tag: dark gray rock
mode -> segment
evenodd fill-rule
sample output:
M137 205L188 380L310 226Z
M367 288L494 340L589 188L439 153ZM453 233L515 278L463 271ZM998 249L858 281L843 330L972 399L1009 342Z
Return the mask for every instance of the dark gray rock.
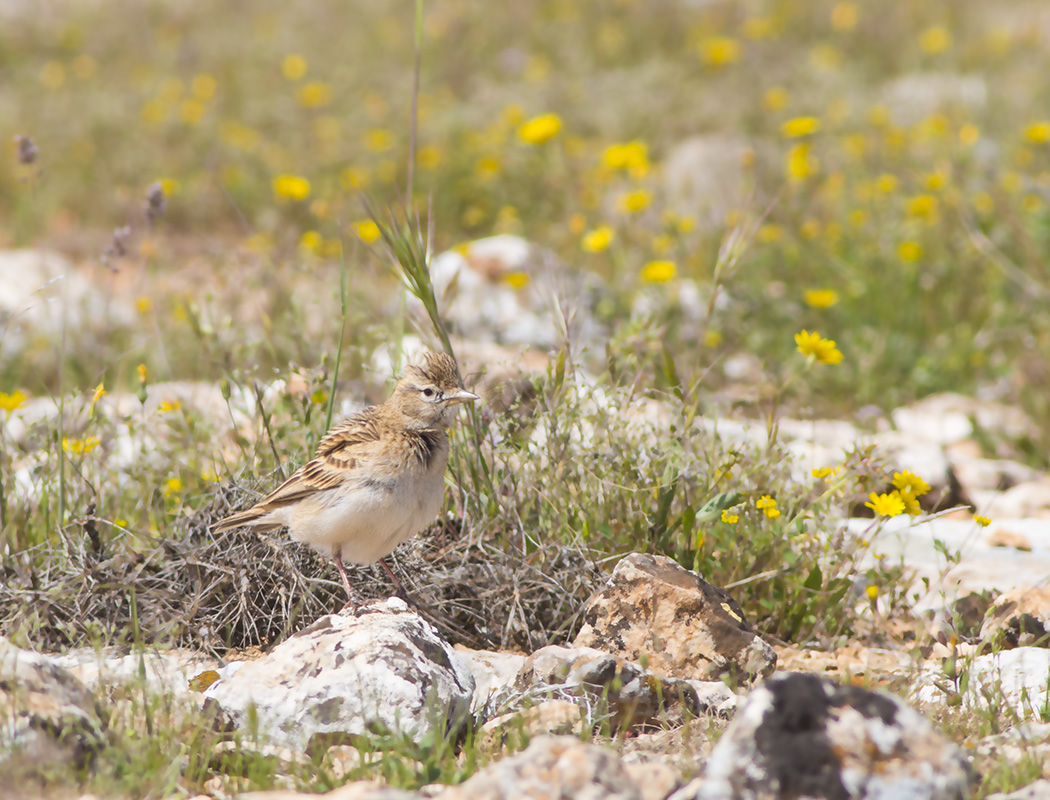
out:
M709 758L704 779L673 794L672 800L757 800L761 798L788 798L892 800L961 800L969 796L971 776L963 753L934 730L924 718L895 696L838 683L809 673L779 673L749 695Z

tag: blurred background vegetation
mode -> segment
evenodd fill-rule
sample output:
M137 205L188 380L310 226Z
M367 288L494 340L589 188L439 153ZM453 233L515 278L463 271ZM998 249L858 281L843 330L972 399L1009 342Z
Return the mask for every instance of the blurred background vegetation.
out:
M1047 417L1045 352L1050 351L1047 259L1050 140L1047 12L1041 3L956 2L702 2L523 2L497 13L483 4L450 0L425 4L415 197L432 201L436 249L499 232L517 233L555 252L568 270L599 274L608 290L594 313L621 320L649 280L667 295L664 338L683 362L706 369L731 353L750 353L774 376L794 348L790 333L805 327L836 339L848 358L799 389L808 403L846 412L871 402L884 408L939 390L992 392ZM241 301L256 288L268 293L263 309L274 329L297 324L296 275L310 273L305 292L337 290L342 248L352 275L351 325L360 341L362 320L393 285L370 261L351 229L371 238L357 190L383 202L403 196L410 120L415 6L321 1L296 9L264 1L226 4L57 3L36 14L12 4L0 33L0 130L9 153L0 163L0 242L7 247L48 244L77 257L94 280L118 292L139 280L142 333L170 342L190 336L196 308L234 286ZM729 299L698 332L681 310L682 281L708 291L726 232L742 225L753 235L732 276L720 276ZM218 353L182 352L168 345L170 377L219 377L228 368ZM5 385L55 389L58 373L23 355L0 366ZM254 341L250 361L278 366L310 356L292 336ZM119 278L97 263L115 228L133 228ZM151 227L143 215L144 194L155 180L167 193L167 214ZM18 164L14 136L29 136L41 152L34 165ZM97 368L72 358L79 381L97 383ZM130 342L118 337L105 369L109 377ZM294 287L288 297L268 290L276 284ZM329 328L322 333L327 351L338 334Z

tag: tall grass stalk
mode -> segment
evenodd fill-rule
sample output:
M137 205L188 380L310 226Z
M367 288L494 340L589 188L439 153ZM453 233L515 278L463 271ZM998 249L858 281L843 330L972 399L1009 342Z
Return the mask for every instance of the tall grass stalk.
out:
M345 252L344 246L340 250L340 296L341 306L340 329L338 343L333 364L324 430L328 430L332 427L338 377L340 368L348 317L347 274Z

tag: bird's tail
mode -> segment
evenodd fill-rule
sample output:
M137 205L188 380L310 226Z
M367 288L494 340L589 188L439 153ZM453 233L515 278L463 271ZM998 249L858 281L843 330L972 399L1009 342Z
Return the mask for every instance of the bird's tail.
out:
M280 523L276 523L268 519L271 509L261 507L257 505L229 516L215 524L212 529L213 533L221 533L239 527L248 527L254 530L265 531L280 527Z

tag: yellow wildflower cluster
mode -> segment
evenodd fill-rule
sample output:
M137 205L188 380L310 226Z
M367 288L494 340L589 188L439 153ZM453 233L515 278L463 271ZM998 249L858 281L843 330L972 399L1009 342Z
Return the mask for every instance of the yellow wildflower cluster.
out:
M294 200L303 200L310 196L311 184L306 178L300 176L288 174L282 174L273 179L273 189L274 193L278 198L282 198Z
M828 289L809 289L804 294L804 300L806 304L814 308L822 309L831 307L838 302L838 294L834 290Z
M518 132L521 140L528 144L537 145L547 142L555 137L560 132L562 125L562 120L557 114L549 113L530 119L521 125Z
M642 269L641 276L644 281L650 283L664 283L674 279L677 273L677 268L674 262L662 260L655 260L647 263Z
M765 516L771 519L776 519L782 514L777 507L777 500L770 495L766 494L757 499L755 503L757 509L762 511Z
M817 363L838 364L843 360L843 354L837 348L835 341L821 337L819 333L815 331L811 333L804 329L794 336L798 352L807 357L812 357Z
M615 235L613 229L609 226L603 225L586 233L581 240L581 246L583 250L593 253L597 253L605 251L613 240Z
M894 473L892 483L894 490L888 493L878 493L872 492L869 496L870 500L864 504L879 516L895 516L905 513L914 517L921 513L921 507L917 499L930 491L930 485L919 476L912 472L906 470L901 472Z
M75 439L63 437L62 442L63 451L68 455L76 455L76 456L88 454L100 444L100 439L96 436L91 436L81 439Z
M649 168L648 149L644 142L635 140L627 143L612 145L606 148L603 154L603 163L612 170L626 170L636 177L644 177Z
M18 389L11 393L0 392L0 409L9 414L21 406L27 399L27 395Z

